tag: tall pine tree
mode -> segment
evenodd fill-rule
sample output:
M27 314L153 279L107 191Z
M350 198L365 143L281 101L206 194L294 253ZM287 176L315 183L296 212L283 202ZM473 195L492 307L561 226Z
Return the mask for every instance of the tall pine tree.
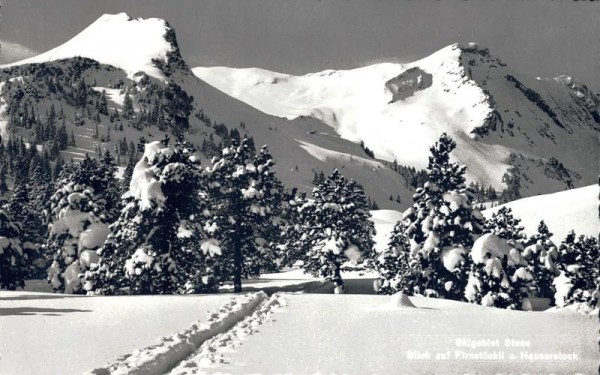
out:
M410 255L411 259L409 268L405 277L408 292L459 300L463 299L463 293L467 278L468 266L467 248L471 247L476 237L482 233L483 218L479 211L473 208L471 192L466 188L464 175L466 167L450 161L450 153L456 148L456 143L444 133L436 144L429 149L431 153L427 169L427 180L423 186L417 189L413 197L414 203L403 215L404 224L406 229L405 233L411 244Z
M233 138L231 146L223 149L221 158L216 159L208 175L208 194L210 217L209 221L210 235L219 241L222 251L223 277L234 281L234 292L242 292L242 279L259 275L264 272L276 270L276 246L279 233L279 222L283 189L282 185L275 175L273 168L275 163L266 146L255 156L247 137L239 143Z

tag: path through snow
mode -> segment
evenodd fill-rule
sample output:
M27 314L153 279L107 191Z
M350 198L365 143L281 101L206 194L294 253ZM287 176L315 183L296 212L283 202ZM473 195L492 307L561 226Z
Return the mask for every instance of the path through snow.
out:
M216 335L227 332L237 323L250 313L263 301L267 298L265 292L260 292L235 297L216 312L212 313L207 321L198 321L186 330L162 338L158 344L138 350L133 351L130 355L125 356L109 366L92 370L87 374L104 375L158 375L163 374L171 369L192 353L202 344Z
M198 351L183 361L168 374L173 375L180 375L203 374L226 361L225 356L236 348L242 345L243 340L248 336L258 332L262 325L272 321L272 315L276 312L281 311L282 307L287 305L286 301L282 295L277 293L257 307L254 312L229 330L218 335L204 342Z

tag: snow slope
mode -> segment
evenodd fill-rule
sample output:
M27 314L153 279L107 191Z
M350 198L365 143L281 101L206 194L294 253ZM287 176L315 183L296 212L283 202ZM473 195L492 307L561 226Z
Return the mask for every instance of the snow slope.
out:
M271 320L260 324L258 332L229 336L226 342L217 340L213 347L204 347L198 354L207 353L204 359L191 357L175 370L173 374L398 374L530 373L595 373L597 365L596 318L577 313L522 312L490 308L459 302L418 297L409 297L416 308L391 307L389 296L325 295L283 295L287 305L276 309ZM521 358L521 353L538 354L574 353L578 359L550 360L533 360ZM504 353L504 359L464 359L464 356L479 353ZM447 359L436 359L436 354L447 355ZM497 341L498 347L482 346ZM410 358L416 353L430 357ZM233 331L243 332L244 327L238 326ZM512 353L517 359L508 359Z
M578 235L584 235L598 237L600 230L600 220L598 216L599 198L599 189L598 184L586 187L555 193L521 199L504 205L485 210L482 212L487 219L504 206L511 208L515 217L520 218L526 234L531 235L536 233L540 221L544 220L550 230L554 235L551 239L558 244L563 240L571 229Z
M408 64L382 63L351 70L331 70L299 76L294 76L255 68L199 67L193 69L194 74L218 89L266 113L290 119L309 116L322 120L343 137L354 142L363 141L380 158L422 168L426 167L429 148L445 131L459 143L453 157L468 166L469 179L503 188L502 176L508 167L510 153L522 154L535 160L554 157L582 176L579 186L596 178L591 171L600 155L597 139L600 122L593 114L598 115L598 99L586 90L575 88L570 80L532 81L525 86L506 65L474 43L450 45L421 60ZM551 184L535 186L543 192L557 191L557 181ZM586 149L587 156L576 153L573 149ZM535 182L548 179L542 175ZM532 188L534 194L541 191ZM528 93L529 86L535 89ZM540 99L534 96L539 92Z
M168 29L165 21L157 18L143 19L133 19L124 12L114 15L105 14L69 41L51 50L36 56L23 60L1 66L0 68L4 67L34 63L41 63L70 58L78 56L92 59L104 64L111 65L126 71L131 78L140 71L159 79L163 79L164 75L152 60L156 59L166 61L168 52L174 47L164 38Z

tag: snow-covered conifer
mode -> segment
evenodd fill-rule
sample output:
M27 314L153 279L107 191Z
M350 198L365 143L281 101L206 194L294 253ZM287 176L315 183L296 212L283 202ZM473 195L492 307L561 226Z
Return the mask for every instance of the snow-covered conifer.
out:
M465 297L470 302L492 307L515 309L529 309L523 303L523 299L529 296L529 290L528 286L532 279L532 276L527 269L528 263L521 253L522 247L519 243L516 248L505 239L491 233L487 233L476 240L469 253L471 264L468 281L465 290Z
M13 221L21 227L27 228L19 235L27 241L31 241L32 238L35 238L36 228L32 223L38 223L39 219L38 215L31 210L31 202L28 185L28 179L25 179L16 181L13 189L13 193L6 206L7 210Z
M508 239L506 240L520 241L524 240L525 236L523 231L524 227L520 225L521 220L515 217L514 216L511 208L506 206L501 208L496 212L494 213L490 219L485 221L484 228L484 232L494 234L501 238Z
M98 250L99 262L84 274L84 289L93 294L162 294L212 291L216 281L207 259L221 255L218 243L203 240L200 214L203 208L199 193L201 177L200 162L191 146L185 143L169 147L157 142L152 142L145 145L144 155L134 168L129 191L123 196L122 209L118 220L110 226L110 233L102 248Z
M234 292L241 292L242 278L257 276L262 272L276 270L276 247L280 230L279 223L283 188L273 169L274 161L266 146L255 156L248 138L244 138L240 144L233 138L231 146L223 149L221 158L215 158L213 165L208 174L208 196L209 206L208 235L218 240L222 251L222 267L223 277L234 281Z
M114 159L108 150L100 156L100 160L92 159L87 155L71 172L72 176L71 179L81 184L92 188L97 199L101 202L104 207L106 216L108 221L115 219L118 214L119 194L120 190L115 176L116 166Z
M289 196L284 199L282 210L282 215L279 244L278 247L279 257L283 265L292 266L297 262L303 260L309 248L308 234L304 225L302 225L302 218L301 209L307 201L306 194L302 193Z
M341 268L344 262L351 261L357 263L363 260L371 260L375 254L373 249L375 229L367 205L367 199L361 186L353 180L347 180L337 169L312 191L313 199L309 201L301 208L302 222L306 229L309 248L304 260L304 267L306 271L318 276L326 278L334 283L334 293L344 293L344 283L341 276Z
M6 212L14 223L20 228L19 238L22 250L27 254L28 263L27 266L28 271L27 278L33 278L37 279L45 277L45 273L50 257L46 256L41 250L41 233L45 230L42 220L43 216L42 212L33 210L33 202L38 201L30 199L30 195L29 178L22 178L15 182L13 194L8 202L6 206Z
M533 277L534 292L537 297L553 299L555 291L553 285L554 278L560 274L556 262L558 258L558 249L550 239L552 235L544 221L541 221L538 227L538 233L530 237L528 244L523 253L524 257L528 260L529 264L528 268Z
M405 233L411 244L410 257L414 260L410 263L416 267L409 270L410 275L417 275L411 283L408 292L459 300L463 298L464 286L466 285L468 268L467 250L473 243L475 238L482 233L482 214L472 206L472 195L465 185L465 167L450 161L450 152L456 147L456 143L444 133L432 148L427 169L427 182L413 194L414 205L402 214L406 229Z

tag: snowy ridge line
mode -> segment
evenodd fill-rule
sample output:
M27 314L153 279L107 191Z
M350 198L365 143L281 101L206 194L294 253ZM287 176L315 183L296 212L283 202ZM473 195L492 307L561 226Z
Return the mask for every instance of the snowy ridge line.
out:
M204 370L212 365L224 362L223 355L232 349L241 345L241 339L246 336L254 334L260 326L272 320L271 317L279 308L287 306L287 302L280 293L274 293L268 300L264 301L249 315L230 329L205 341L196 352L186 359L178 364L168 375L178 375L207 374Z
M135 350L129 355L122 357L116 362L106 367L93 369L84 374L91 375L122 375L126 374L153 375L158 375L166 373L195 351L206 341L227 331L254 311L258 305L268 297L263 291L237 297L210 315L209 321L198 321L186 330L162 338L160 343L141 349Z

